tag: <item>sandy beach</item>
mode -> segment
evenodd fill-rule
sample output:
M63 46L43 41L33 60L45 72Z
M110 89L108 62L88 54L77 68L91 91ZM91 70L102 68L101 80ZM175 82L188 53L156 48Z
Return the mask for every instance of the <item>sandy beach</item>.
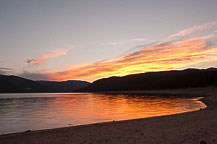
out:
M106 143L111 144L169 144L175 143L176 144L213 144L217 143L217 88L211 87L207 88L181 89L171 90L140 91L139 93L166 95L188 96L192 96L205 97L201 99L207 106L207 108L198 111L172 115L131 120L120 121L116 122L117 121L110 122L86 125L54 129L33 131L18 133L3 135L0 136L0 144L75 144L102 144Z

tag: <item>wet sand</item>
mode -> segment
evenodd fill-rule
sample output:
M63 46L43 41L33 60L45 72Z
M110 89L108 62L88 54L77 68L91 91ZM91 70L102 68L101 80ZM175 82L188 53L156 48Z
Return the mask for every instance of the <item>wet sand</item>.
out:
M201 96L205 97L201 100L207 105L207 108L198 111L172 115L166 116L148 118L113 122L102 123L78 126L45 130L34 131L19 133L3 135L0 136L0 144L102 144L106 143L111 144L158 144L169 144L173 143L182 144L213 144L217 143L217 88L196 88L194 89L186 89L150 91L139 91L138 93L165 95L190 96Z

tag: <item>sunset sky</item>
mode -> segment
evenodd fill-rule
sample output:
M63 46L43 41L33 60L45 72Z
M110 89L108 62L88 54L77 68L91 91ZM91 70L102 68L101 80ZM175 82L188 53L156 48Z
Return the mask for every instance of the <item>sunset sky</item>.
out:
M140 73L152 71L173 70L189 68L198 68L217 67L217 0L114 0L0 0L0 74L11 74L35 80L54 80L58 81L67 80L82 80L93 81L100 78L112 76L121 76L129 74Z

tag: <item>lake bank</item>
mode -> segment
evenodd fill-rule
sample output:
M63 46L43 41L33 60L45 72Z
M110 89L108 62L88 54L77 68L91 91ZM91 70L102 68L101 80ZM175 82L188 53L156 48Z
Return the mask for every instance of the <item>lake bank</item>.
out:
M216 123L217 119L217 111L216 107L217 101L217 88L196 88L194 89L164 90L156 91L142 91L145 93L155 93L160 95L163 94L179 95L200 96L206 96L202 100L208 107L205 109L198 111L172 115L166 116L148 118L122 121L114 122L102 123L86 125L71 127L46 130L42 130L22 133L10 134L0 136L0 143L8 144L15 143L19 143L23 144L30 143L41 143L39 144L48 143L114 143L193 143L200 143L201 141L205 141L208 143L217 143L217 137L216 139L217 131Z

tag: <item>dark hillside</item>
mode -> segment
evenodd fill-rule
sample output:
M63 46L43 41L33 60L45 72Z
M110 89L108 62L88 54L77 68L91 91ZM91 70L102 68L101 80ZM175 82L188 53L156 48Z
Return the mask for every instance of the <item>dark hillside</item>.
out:
M87 87L80 90L81 91L115 91L142 90L163 89L187 88L194 87L196 87L217 86L217 69L215 68L211 68L207 69L193 69L179 70L181 71L176 70L172 71L152 72L137 74L129 75L121 77L113 77L100 79L95 81Z
M6 93L11 92L11 93L28 92L36 92L45 91L45 89L37 83L34 81L19 77L15 76L12 76L0 75L0 92L2 93Z
M42 86L47 88L45 89L47 89L51 92L73 92L73 91L78 89L83 88L89 85L91 83L84 81L71 80L67 81L58 82L52 81L37 81L37 83L38 83Z
M78 81L72 80L60 82L50 81L35 81L23 78L16 76L14 76L0 75L0 93L26 93L45 92L72 92L75 90L85 87L89 85L89 82L82 81Z

